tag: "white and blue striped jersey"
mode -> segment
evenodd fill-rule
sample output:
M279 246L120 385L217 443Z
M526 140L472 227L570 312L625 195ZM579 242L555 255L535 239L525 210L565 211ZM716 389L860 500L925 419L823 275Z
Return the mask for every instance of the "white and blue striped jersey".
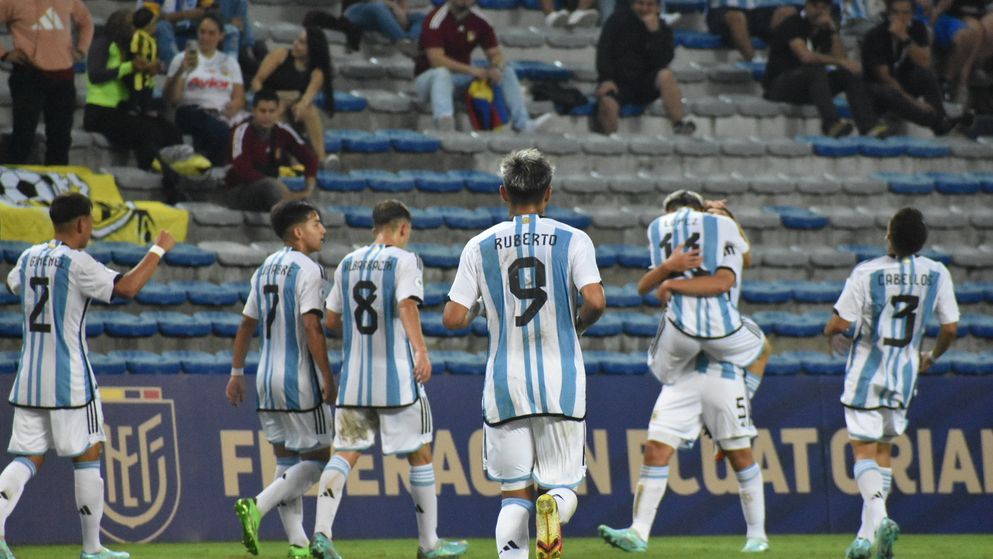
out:
M19 295L24 321L22 325L22 346L17 374L8 400L15 406L54 409L85 407L96 395L97 386L87 355L85 316L92 298L109 303L118 274L99 263L87 253L73 249L59 241L55 240L33 246L21 254L14 268L8 275L7 284L11 292Z
M906 408L912 399L919 367L919 355L927 323L933 312L941 325L958 322L959 313L951 277L944 265L925 257L917 256L899 259L883 256L860 264L853 270L835 307L835 312L843 319L855 325L855 337L848 357L844 390L840 401L846 406L860 409L891 408Z
M420 304L424 296L421 260L415 254L404 249L382 244L374 244L351 252L341 262L335 271L334 284L327 298L326 308L343 316L343 357L337 405L341 407L398 407L410 405L418 399L418 390L409 340L399 316L398 304L407 299L414 299Z
M261 322L261 349L256 381L259 411L309 411L321 405L323 379L309 351L303 317L309 313L316 313L319 317L323 316L324 269L306 255L289 247L285 247L268 256L252 276L249 295L242 314Z
M577 289L601 282L593 244L586 233L557 221L533 215L517 215L512 220L495 225L470 240L463 250L455 280L449 294L450 300L469 308L481 297L486 312L489 335L489 348L482 404L486 424L495 425L517 418L536 415L554 415L581 420L586 415L585 369L574 322L577 303Z
M713 274L720 268L729 268L735 275L735 284L731 291L739 289L742 270L743 254L749 250L749 246L742 236L736 223L730 218L682 208L674 212L663 215L652 222L647 230L652 267L658 267L679 245L684 245L684 250L698 249L703 260L702 267L685 272L682 277L688 279L696 276ZM710 339L728 336L741 328L741 319L736 304L737 294L726 293L718 296L702 297L673 294L666 311L666 318L681 331L691 336Z

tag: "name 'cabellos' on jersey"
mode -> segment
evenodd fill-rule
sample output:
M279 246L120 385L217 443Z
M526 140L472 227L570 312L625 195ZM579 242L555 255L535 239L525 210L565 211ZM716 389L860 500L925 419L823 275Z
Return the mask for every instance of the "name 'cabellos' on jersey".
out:
M586 233L554 220L532 215L516 216L511 220L493 226L470 240L463 250L455 280L449 294L452 301L469 308L481 297L485 308L490 339L482 404L485 423L494 425L525 416L550 415L581 419L586 415L585 370L574 321L578 288L602 282L596 264L594 245Z
M413 404L419 397L409 341L398 312L398 304L407 299L413 299L420 303L424 298L421 260L414 253L398 247L375 243L347 254L335 271L334 284L325 303L329 310L342 314L344 359L340 378L337 405L344 407L399 407Z
M258 398L258 409L264 411L308 411L322 405L322 378L311 355L307 344L303 319L307 313L316 313L319 317L323 316L324 271L322 267L306 255L289 247L285 247L268 256L252 276L249 296L242 314L260 321L260 356L256 379Z
M87 355L85 318L91 299L110 302L115 282L120 274L107 268L85 252L76 250L59 241L54 240L31 247L22 253L6 281L11 292L20 295L20 306L23 317L20 365L10 393L10 403L16 406L54 409L83 407L95 398L97 386Z
M854 323L855 335L847 363L845 383L841 401L845 406L861 409L888 408L907 408L913 396L918 372L921 346L928 321L934 313L940 325L959 321L959 314L951 275L943 264L922 256L914 256L897 259L890 256L884 256L861 263L853 270L834 309L843 320Z
M735 289L739 286L742 270L742 257L749 249L735 222L727 217L682 208L657 218L650 224L647 231L653 268L659 266L679 245L683 245L685 250L698 249L703 262L699 269L685 272L681 277L688 278L706 274L713 274L720 268L729 268L735 275ZM727 336L738 330L742 324L735 300L730 294L707 297L699 297L673 294L666 311L666 318L685 334L700 338L718 338Z

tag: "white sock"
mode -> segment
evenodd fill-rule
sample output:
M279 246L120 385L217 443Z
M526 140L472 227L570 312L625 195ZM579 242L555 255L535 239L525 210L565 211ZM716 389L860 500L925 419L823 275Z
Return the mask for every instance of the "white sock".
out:
M503 498L501 504L501 510L498 517L496 527L496 545L499 559L528 559L530 550L529 535L530 517L535 507L533 502L518 498Z
M5 524L20 498L27 483L37 471L32 461L24 457L18 457L8 464L0 475L0 540L5 539Z
M858 537L868 539L871 543L874 539L875 531L882 519L886 516L882 474L875 460L858 460L854 466L854 474L860 493L863 497L864 505L862 511L862 523L858 533Z
M285 494L283 500L276 505L284 531L290 544L302 547L309 547L309 541L303 526L303 513L302 492L293 496L300 487L294 487L294 479L304 478L301 483L308 482L307 475L312 482L302 489L304 493L319 478L322 462L310 462L311 466L303 468L302 475L293 476L290 471L301 463L298 456L277 458L277 465L274 480L282 480L281 484L286 486Z
M427 551L433 550L438 545L437 526L437 502L435 476L433 464L426 464L419 466L411 466L409 471L411 496L415 506L420 548Z
M669 472L668 466L650 466L642 465L632 511L632 523L631 527L643 540L647 541L660 503L666 490Z
M554 497L557 501L560 524L563 525L567 524L577 510L578 504L578 498L575 492L569 488L555 488L548 491L548 494Z
M765 513L764 486L762 474L758 464L754 464L736 473L739 487L739 495L743 514L747 528L746 537L767 540L765 528Z
M887 498L891 492L892 484L892 469L888 468L880 467L879 469L883 479L884 503Z
M321 533L332 539L332 526L343 495L344 487L351 469L349 462L340 456L334 455L325 467L320 478L320 485L317 503L314 534Z
M102 550L102 546L100 542L100 525L103 513L104 499L104 484L100 471L100 464L99 460L84 462L74 462L75 495L77 510L80 515L83 539L83 550L88 553L96 553Z

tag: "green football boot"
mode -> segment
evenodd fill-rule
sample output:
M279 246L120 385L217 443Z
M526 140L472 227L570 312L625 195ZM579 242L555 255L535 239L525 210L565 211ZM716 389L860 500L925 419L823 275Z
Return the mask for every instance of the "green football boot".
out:
M417 559L430 559L446 557L460 557L468 550L468 543L464 540L455 540L439 539L437 544L433 550L425 551L418 546Z
M620 529L614 529L601 524L598 528L599 535L609 544L622 550L629 552L645 552L647 549L647 541L643 540L632 528Z
M243 537L242 542L248 552L253 555L258 555L259 551L259 537L258 533L261 517L254 498L241 498L236 501L234 509L241 523L243 530Z
M899 538L900 529L896 522L887 517L883 519L878 527L875 535L877 548L876 555L876 559L893 559L893 548L895 541Z

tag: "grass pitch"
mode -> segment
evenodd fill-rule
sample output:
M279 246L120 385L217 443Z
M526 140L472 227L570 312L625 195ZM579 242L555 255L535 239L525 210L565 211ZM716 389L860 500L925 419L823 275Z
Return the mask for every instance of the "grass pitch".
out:
M741 557L738 553L745 537L733 536L715 537L656 537L651 539L647 553L631 555L610 547L597 538L566 538L563 559L619 559L625 557L692 559ZM993 535L927 535L903 534L894 549L897 559L993 559ZM193 559L246 559L251 557L238 542L176 544L111 545L112 549L129 551L134 559L188 558ZM771 550L763 558L842 559L846 547L854 537L847 535L770 535ZM336 542L336 547L345 559L415 558L416 554L416 540L395 540L357 540ZM62 559L78 557L79 546L14 546L13 551L19 559ZM493 539L472 539L470 549L464 559L480 559L497 557ZM264 559L285 558L287 549L284 542L264 541L259 558Z

